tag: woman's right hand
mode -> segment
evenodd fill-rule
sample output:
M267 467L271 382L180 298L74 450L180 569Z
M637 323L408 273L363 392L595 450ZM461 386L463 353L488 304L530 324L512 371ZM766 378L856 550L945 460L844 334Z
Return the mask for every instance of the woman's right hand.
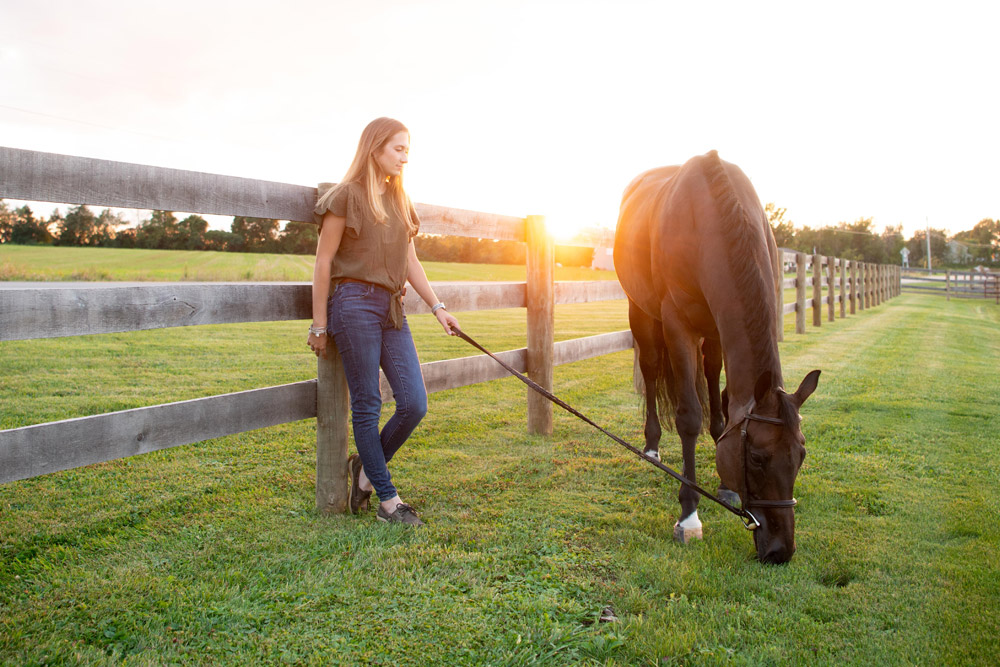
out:
M327 357L326 350L328 335L317 335L310 333L306 342L316 355L318 357L322 356L324 359Z

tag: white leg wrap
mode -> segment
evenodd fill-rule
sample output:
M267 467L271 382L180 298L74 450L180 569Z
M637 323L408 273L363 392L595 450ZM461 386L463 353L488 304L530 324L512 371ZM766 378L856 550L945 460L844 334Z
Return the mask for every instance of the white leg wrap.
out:
M693 511L689 516L675 524L673 533L674 539L683 543L687 543L694 539L702 539L702 524L699 519L696 511Z
M662 461L658 450L647 450L643 452L647 456L658 461Z

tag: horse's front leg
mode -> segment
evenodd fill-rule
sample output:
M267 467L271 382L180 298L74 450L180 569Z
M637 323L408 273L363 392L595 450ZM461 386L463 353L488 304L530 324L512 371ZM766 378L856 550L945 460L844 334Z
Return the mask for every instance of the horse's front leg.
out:
M710 432L714 442L717 442L725 428L725 416L720 389L720 378L723 364L721 346L720 341L706 338L702 346L702 350L704 357L704 373L707 381L710 413ZM718 489L718 497L734 506L740 503L739 495L720 482Z
M664 338L671 341L670 361L677 397L675 425L682 444L683 476L696 483L696 468L695 453L696 443L701 431L703 412L697 391L698 357L700 353L698 340L675 324L664 319ZM674 538L685 543L693 539L702 539L702 525L697 513L699 494L687 485L682 484L678 494L681 508L680 518L674 527Z

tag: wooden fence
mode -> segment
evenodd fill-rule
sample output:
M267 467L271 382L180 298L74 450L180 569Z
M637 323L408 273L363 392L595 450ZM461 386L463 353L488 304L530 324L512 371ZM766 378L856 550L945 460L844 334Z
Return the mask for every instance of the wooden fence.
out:
M778 317L779 321L778 331L782 333L784 316L793 312L796 316L795 333L806 333L807 311L812 311L812 326L821 326L825 311L827 320L832 322L839 314L840 318L877 305L900 294L901 278L899 267L891 265L881 265L818 255L808 255L803 253L781 250L784 266L795 268L795 278L783 278L779 293L783 294L785 289L796 289L794 301L786 302L783 297L778 300L784 305ZM826 296L822 293L826 286Z
M344 512L347 504L348 394L339 355L318 360L317 379L283 385L28 426L0 431L0 483L309 418L317 418L316 504L322 512ZM84 335L197 325L311 319L311 286L307 283L265 284L239 283L84 283L40 285L0 284L0 341ZM22 200L310 221L317 188L0 147L0 197ZM632 335L626 330L554 343L554 305L626 298L617 281L554 282L554 246L541 216L515 218L417 203L423 233L527 242L527 281L523 283L434 283L436 293L454 311L523 307L527 310L527 347L499 353L500 358L551 390L554 366L633 348ZM888 267L785 252L784 261L795 263L796 277L783 280L778 289L796 288L796 298L777 313L781 332L785 314L796 312L796 332L804 332L807 309L813 308L813 326L820 326L824 304L832 321L838 302L840 316L874 306L898 294L899 274ZM421 364L425 382L430 393L505 377L507 372L484 355ZM528 430L534 433L552 433L552 404L528 390ZM430 312L414 293L403 299L407 313ZM391 401L391 393L383 378L383 398Z
M958 270L932 270L909 268L902 272L902 288L909 291L946 296L946 299L957 298L989 299L1000 305L1000 272L993 270L964 271Z
M1000 272L987 271L981 272L948 270L945 276L945 289L946 295L949 300L953 297L960 298L969 298L992 299L996 304L1000 304Z

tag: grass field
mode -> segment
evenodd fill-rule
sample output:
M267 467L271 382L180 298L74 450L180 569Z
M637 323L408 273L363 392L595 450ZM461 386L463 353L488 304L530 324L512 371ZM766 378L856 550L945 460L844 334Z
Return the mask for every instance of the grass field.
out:
M0 281L208 281L312 281L313 256L276 254L76 247L28 246L0 244ZM460 280L523 281L525 277L525 266L485 264L452 264L426 261L424 265L431 280L447 281ZM615 278L614 273L577 267L557 267L556 280L610 280Z
M786 380L793 388L810 369L823 368L819 389L803 408L808 454L797 484L797 554L788 566L766 567L754 561L751 538L736 519L704 502L705 541L683 547L670 539L677 508L675 483L558 409L552 438L525 436L525 387L512 378L431 395L429 416L392 464L396 483L429 524L417 533L376 523L373 515L321 517L314 511L314 421L304 421L0 486L0 664L490 664L494 665L829 664L996 664L1000 659L1000 453L999 308L991 304L906 294L877 307L797 336L789 315L781 348ZM302 322L204 327L0 344L2 428L305 379L316 371L301 338ZM627 440L642 442L641 415L631 387L632 354L621 353L556 368L555 392ZM556 336L561 339L627 327L623 302L557 307ZM464 329L498 351L524 345L524 311L457 313ZM428 315L410 319L423 361L472 354L462 342L442 335ZM699 478L714 486L713 451L707 438L698 448ZM667 465L680 466L675 437L668 433L662 449ZM611 605L621 622L597 623L602 608Z

